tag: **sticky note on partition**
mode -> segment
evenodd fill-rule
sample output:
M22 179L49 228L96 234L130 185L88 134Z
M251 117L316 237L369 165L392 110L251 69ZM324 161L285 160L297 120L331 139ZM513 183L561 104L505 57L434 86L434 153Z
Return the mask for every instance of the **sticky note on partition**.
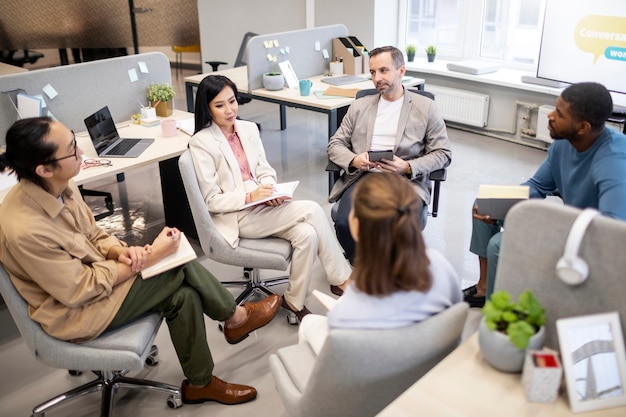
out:
M128 71L129 78L131 83L138 81L138 76L137 71L133 68L129 70Z
M144 62L138 62L139 69L141 73L149 73L149 71L146 63Z
M57 91L53 88L51 84L46 84L42 89L47 96L52 100L53 99L58 95Z

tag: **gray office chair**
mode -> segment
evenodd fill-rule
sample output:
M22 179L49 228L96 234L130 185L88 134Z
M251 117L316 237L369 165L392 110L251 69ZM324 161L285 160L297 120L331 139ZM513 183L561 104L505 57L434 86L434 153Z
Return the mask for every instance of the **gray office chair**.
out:
M233 67L238 67L242 66L247 65L245 60L246 56L247 46L250 39L255 36L258 36L258 34L250 32L245 33L243 38ZM229 63L222 61L204 61L211 66L213 71L217 71L220 65L225 65Z
M288 415L292 417L325 417L329 416L356 417L374 416L458 346L469 309L467 303L459 303L444 311L421 322L395 329L376 330L366 329L332 329L317 357L307 342L282 348L270 356L270 368Z
M37 360L44 364L55 368L73 370L98 370L96 379L81 386L59 395L35 407L32 413L32 417L43 417L45 413L70 400L86 394L101 391L101 402L100 417L111 417L115 392L120 388L134 388L156 390L169 394L167 403L172 409L182 406L181 393L179 387L154 381L125 377L128 370L142 370L145 364L156 365L158 351L153 343L162 320L160 314L150 314L116 329L105 333L93 340L80 344L76 344L60 340L48 335L37 322L31 320L28 314L28 305L15 288L2 264L0 264L0 292L27 346Z
M432 207L429 213L432 217L438 217L439 199L441 187L441 183L447 180L447 170L444 168L430 172L429 174L429 178L433 183L431 201ZM334 184L340 177L342 173L342 168L329 160L325 169L329 174L329 190L331 190ZM377 94L379 92L375 89L365 89L358 91L355 98L358 99L365 96ZM435 98L434 93L416 89L409 89L409 91L416 93L434 100ZM334 220L336 217L337 203L331 209L331 216Z
M626 239L626 222L602 216L595 217L587 229L577 254L588 264L589 276L585 282L577 286L567 285L557 277L556 266L563 253L571 226L581 210L553 202L541 200L529 200L515 205L507 214L506 225L502 238L495 283L495 290L508 290L516 299L525 289L531 289L546 310L546 346L555 349L559 349L555 321L561 318L618 311L623 332L626 336L626 304L624 300L624 272L626 268L626 258L624 254L624 243Z
M222 285L233 286L244 286L243 292L236 298L237 304L242 304L257 293L275 294L269 287L289 282L289 277L285 276L261 281L260 269L285 270L289 267L292 251L291 243L285 239L271 237L259 239L249 239L241 238L236 248L231 247L216 228L202 196L196 175L192 158L189 149L180 156L178 164L200 243L205 255L218 262L231 265L244 267L244 280L234 281L222 281Z

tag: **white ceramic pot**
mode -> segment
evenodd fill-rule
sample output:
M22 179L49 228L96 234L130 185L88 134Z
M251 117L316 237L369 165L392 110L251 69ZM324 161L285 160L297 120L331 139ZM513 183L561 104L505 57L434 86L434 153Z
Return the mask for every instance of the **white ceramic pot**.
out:
M542 348L545 340L545 326L541 327L539 331L534 335L530 339L528 347L524 350L516 348L509 340L508 335L500 332L491 330L487 328L484 317L481 321L479 329L479 344L481 352L486 361L492 366L497 369L505 372L518 373L522 371L526 352L527 349L536 350Z
M267 74L263 74L263 86L268 90L280 90L283 88L285 80L283 74L271 75Z

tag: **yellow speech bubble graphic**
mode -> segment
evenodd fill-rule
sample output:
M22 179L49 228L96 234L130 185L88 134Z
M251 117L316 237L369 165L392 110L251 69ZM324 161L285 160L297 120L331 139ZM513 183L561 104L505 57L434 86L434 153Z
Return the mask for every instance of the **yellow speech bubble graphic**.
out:
M582 18L577 25L574 34L575 42L579 49L586 52L592 53L594 57L594 64L601 55L605 55L608 59L622 60L626 61L626 17L589 15Z

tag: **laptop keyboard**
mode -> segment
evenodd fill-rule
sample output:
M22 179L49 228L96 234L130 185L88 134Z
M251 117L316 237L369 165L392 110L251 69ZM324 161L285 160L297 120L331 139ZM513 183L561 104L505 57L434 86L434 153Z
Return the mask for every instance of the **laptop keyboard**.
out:
M124 139L117 145L109 151L108 150L107 154L116 155L123 155L127 153L132 147L140 141L140 139Z

